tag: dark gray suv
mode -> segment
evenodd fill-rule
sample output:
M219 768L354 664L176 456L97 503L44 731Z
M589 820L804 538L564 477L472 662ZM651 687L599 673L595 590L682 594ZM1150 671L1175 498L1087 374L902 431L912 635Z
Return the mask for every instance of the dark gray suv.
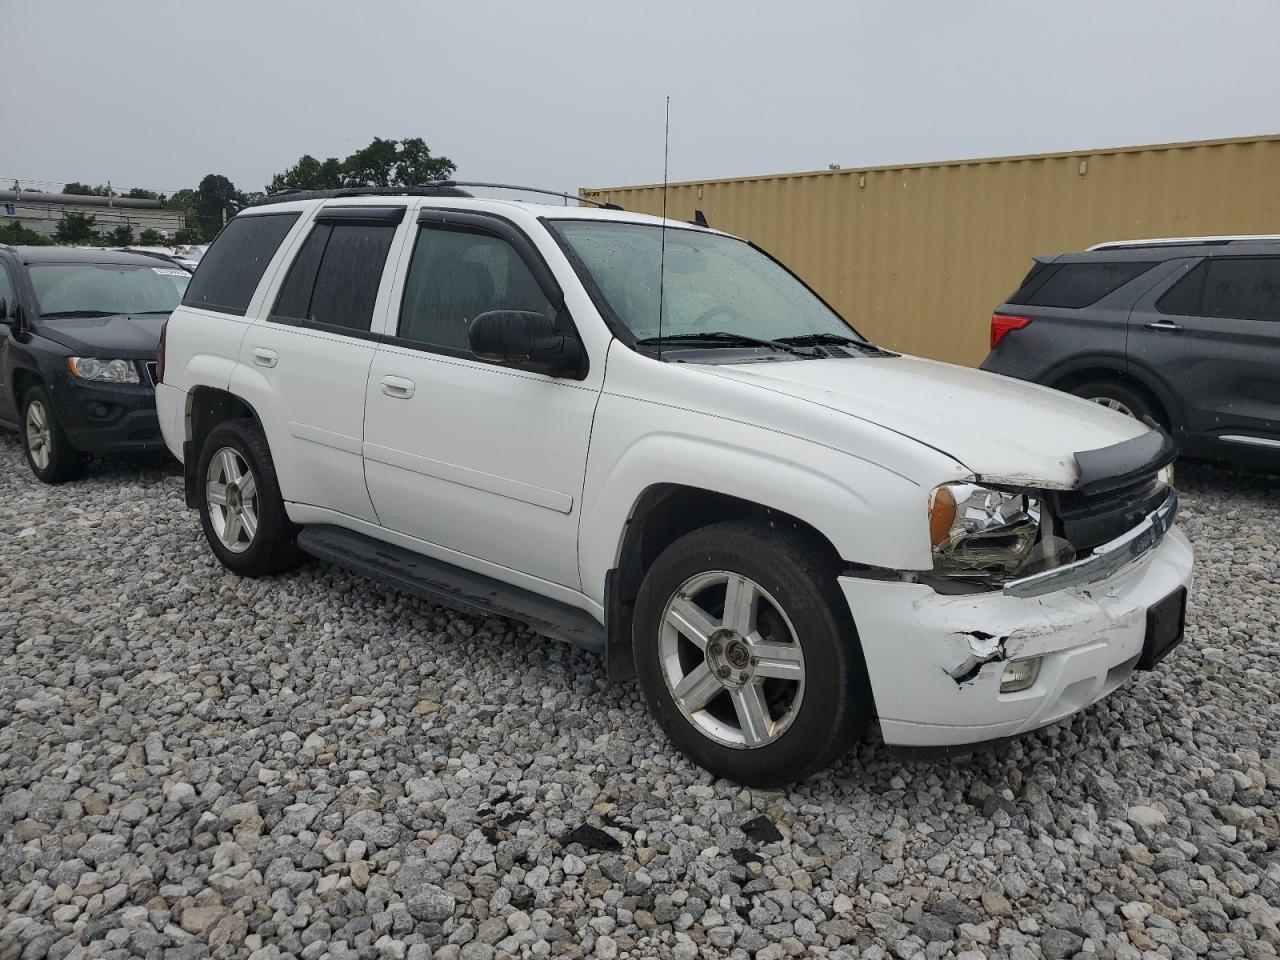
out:
M1280 237L1215 237L1105 243L1080 252L1038 257L1020 287L997 310L991 319L991 350L982 369L1055 387L1142 419L1149 416L1170 430L1185 455L1280 467Z

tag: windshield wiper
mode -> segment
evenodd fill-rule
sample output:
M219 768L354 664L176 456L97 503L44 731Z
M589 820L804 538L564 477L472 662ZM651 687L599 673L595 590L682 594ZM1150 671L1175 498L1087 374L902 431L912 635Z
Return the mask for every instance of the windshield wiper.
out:
M56 318L91 318L112 316L116 314L116 311L91 310L67 310L63 311L45 312L40 315L43 319Z
M873 348L869 342L855 338L828 332L806 334L778 338L777 342L796 345L848 345L863 348Z
M811 357L815 354L800 349L799 345L780 340L763 339L726 331L708 331L708 332L676 334L643 338L637 341L638 345L655 345L673 343L679 344L705 342L713 345L720 344L727 346L755 346L778 350L799 356Z

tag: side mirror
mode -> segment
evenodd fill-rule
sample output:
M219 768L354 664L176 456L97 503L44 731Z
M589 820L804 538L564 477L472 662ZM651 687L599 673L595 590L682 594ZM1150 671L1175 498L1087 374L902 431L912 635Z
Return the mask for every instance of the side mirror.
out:
M572 375L580 370L583 355L579 342L556 329L554 322L543 314L528 311L496 310L477 315L467 329L470 349L483 359L509 363L527 369L554 375Z

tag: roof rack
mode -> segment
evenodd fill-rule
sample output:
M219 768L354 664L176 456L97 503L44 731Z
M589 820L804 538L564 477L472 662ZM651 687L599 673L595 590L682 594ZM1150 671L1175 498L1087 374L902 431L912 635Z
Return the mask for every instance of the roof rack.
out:
M188 270L190 272L189 268L176 256L158 251L146 250L138 249L128 246L112 248L121 252L125 252L141 256L145 256L169 262Z
M304 190L292 188L273 193L253 202L250 206L256 206L301 200L320 199L329 199L364 196L430 196L469 197L473 195L458 188L449 181L437 181L418 185L389 187L366 186L317 190Z
M1221 235L1216 236L1162 238L1110 241L1093 245L1087 248L1088 251L1151 247L1216 245L1265 241L1280 241L1280 235Z
M471 181L442 180L417 185L389 187L366 186L319 190L287 189L270 194L249 205L256 206L300 200L338 198L364 196L435 196L472 198L473 194L462 188L469 187L510 190L555 197L593 205L603 209L622 210L618 205L557 191L511 184Z

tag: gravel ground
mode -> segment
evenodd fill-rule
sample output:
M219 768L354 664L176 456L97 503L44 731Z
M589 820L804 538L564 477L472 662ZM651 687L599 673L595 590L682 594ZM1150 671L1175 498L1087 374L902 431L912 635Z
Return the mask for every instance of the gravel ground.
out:
M1274 664L1280 653L1280 482L1209 467L1182 466L1183 525L1199 548L1187 643L1156 673L1141 676L1084 716L962 761L911 763L872 742L826 773L788 792L751 791L715 780L673 753L648 718L634 685L606 685L600 661L502 620L463 617L318 565L257 583L229 576L215 563L182 499L177 469L158 463L97 464L85 481L55 489L33 482L12 439L1 438L0 456L0 957L372 956L477 960L498 956L878 957L1273 957L1280 942L1280 684Z

